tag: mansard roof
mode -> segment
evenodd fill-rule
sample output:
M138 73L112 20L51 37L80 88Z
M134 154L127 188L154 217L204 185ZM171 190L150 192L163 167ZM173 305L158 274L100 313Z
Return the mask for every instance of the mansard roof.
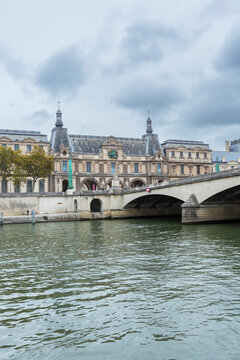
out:
M97 154L101 151L102 145L106 145L107 140L111 137L105 136L99 136L77 135L69 135L70 140L72 145L73 151L82 154L86 153L91 154ZM114 137L120 145L121 143L123 147L123 152L127 155L133 155L142 156L146 155L146 144L147 144L146 140L137 138L132 138Z
M148 116L147 123L147 133L140 138L131 138L108 136L100 136L80 135L68 134L67 128L63 128L62 114L59 108L56 114L57 118L55 126L52 130L50 142L51 149L55 152L60 152L61 147L67 147L71 146L72 151L76 153L83 154L98 154L102 150L102 146L118 146L122 147L123 152L127 155L141 156L152 155L157 151L161 151L161 149L158 138L158 135L152 133L152 129L151 120Z
M70 140L68 134L67 128L59 127L61 126L56 126L56 127L52 129L51 137L50 142L50 146L52 151L53 149L54 153L59 153L62 146L68 148L70 144Z

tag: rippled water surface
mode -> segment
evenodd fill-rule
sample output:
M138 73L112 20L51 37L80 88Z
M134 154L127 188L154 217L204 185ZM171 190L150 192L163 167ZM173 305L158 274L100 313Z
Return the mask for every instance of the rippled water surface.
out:
M240 359L240 224L184 226L175 220L150 219L73 222L28 225L5 225L0 231L0 359L57 359L136 360L140 359L183 360Z

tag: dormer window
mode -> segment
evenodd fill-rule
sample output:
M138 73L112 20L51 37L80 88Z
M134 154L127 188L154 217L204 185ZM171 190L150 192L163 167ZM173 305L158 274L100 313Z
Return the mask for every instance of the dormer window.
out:
M66 151L64 151L61 153L65 156L66 155Z

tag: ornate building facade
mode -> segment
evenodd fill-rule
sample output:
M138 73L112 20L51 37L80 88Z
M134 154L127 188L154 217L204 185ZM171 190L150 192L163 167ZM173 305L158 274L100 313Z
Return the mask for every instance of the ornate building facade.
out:
M150 116L147 120L147 128L146 133L140 138L126 138L110 136L97 136L75 135L68 134L68 129L63 127L62 114L58 109L56 123L51 133L50 148L55 160L54 169L54 173L51 177L50 184L50 191L65 191L68 185L68 162L70 150L71 152L73 175L73 185L75 190L89 189L110 189L112 184L113 177L117 174L123 188L130 188L147 185L164 181L169 179L168 172L168 162L166 157L163 152L158 139L158 135L153 133Z
M0 129L0 146L13 148L11 149L15 151L20 150L24 154L29 154L33 150L34 146L39 146L48 154L50 150L50 145L46 135L43 134L39 131L17 130ZM11 192L33 192L33 182L31 178L28 178L26 183L22 183L18 186L14 186L14 184L10 181L6 182L4 181L0 181L0 192L6 193ZM49 186L48 179L39 179L35 186L35 192L44 192L48 191Z
M46 152L54 156L54 170L51 176L44 183L44 188L42 182L36 186L35 191L65 192L68 187L68 172L69 156L72 160L73 186L74 191L82 190L111 189L113 178L117 175L122 188L131 188L154 184L187 176L193 176L212 172L212 152L207 144L200 142L176 140L168 140L160 144L157 134L153 133L151 117L147 117L147 124L146 133L140 138L133 138L108 136L93 136L69 134L67 128L63 126L62 113L58 108L55 126L51 132L50 143L46 135L33 131L0 130L0 145L11 146L14 150L19 149L24 153L30 152L34 145L42 146ZM27 183L22 185L18 192L31 192L30 178ZM17 190L10 184L5 188L1 187L2 192L13 192Z
M212 163L212 152L209 148L209 145L199 141L170 140L168 140L161 144L165 154L168 160L169 168L169 177L172 179L176 179L180 177L189 176L194 176L206 174L213 172Z
M55 126L52 130L50 144L50 148L55 160L54 174L51 178L50 185L50 191L65 191L68 185L68 180L67 176L68 170L69 151L71 150L71 154L73 166L73 184L75 190L89 189L110 189L114 175L117 174L122 188L131 188L158 183L187 176L193 176L212 172L212 152L209 148L209 145L201 142L174 140L167 140L160 146L158 135L153 133L152 124L152 120L148 116L146 132L141 138L131 138L77 135L68 134L68 129L63 127L62 114L59 108L57 112L57 118Z

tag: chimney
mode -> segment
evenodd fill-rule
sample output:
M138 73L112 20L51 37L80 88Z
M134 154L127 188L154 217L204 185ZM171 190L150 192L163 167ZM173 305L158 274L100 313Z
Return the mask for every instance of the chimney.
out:
M225 151L228 152L230 151L229 141L227 139L225 142Z

